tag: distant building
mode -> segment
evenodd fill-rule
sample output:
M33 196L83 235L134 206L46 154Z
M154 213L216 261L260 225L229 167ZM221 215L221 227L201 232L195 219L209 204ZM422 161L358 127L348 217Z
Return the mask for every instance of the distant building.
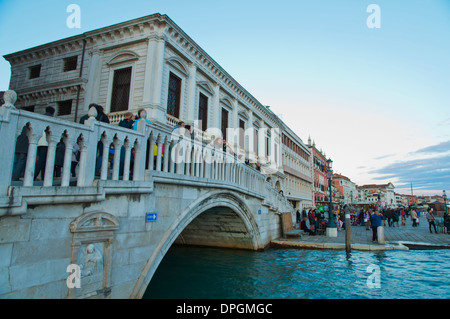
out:
M350 180L351 179L347 177L340 174L333 174L333 178L332 180L333 186L335 186L338 192L342 195L343 203L344 204L350 204L357 203L359 200L359 196L357 188L356 189L356 184Z
M310 161L311 161L313 184L313 191L314 205L321 205L329 203L329 184L326 171L327 171L327 159L325 154L322 150L318 150L314 141L311 144L311 137L308 140L308 148L310 149L311 155Z
M386 184L381 184L379 185L375 184L363 185L359 187L364 191L365 200L371 203L378 204L383 207L398 207L397 202L394 193L395 186L391 183Z

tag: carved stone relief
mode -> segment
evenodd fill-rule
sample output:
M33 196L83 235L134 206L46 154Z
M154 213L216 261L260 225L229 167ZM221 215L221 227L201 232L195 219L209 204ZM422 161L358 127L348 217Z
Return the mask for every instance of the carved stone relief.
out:
M72 264L78 265L80 270L80 288L69 288L67 298L103 298L108 297L110 290L110 276L111 270L112 242L114 237L114 233L119 227L119 221L117 217L105 212L91 212L80 216L71 223L70 230L73 234L72 247Z

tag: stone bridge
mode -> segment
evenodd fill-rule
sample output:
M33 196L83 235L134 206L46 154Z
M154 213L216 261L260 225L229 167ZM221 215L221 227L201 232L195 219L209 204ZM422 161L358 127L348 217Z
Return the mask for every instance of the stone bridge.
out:
M0 298L141 298L159 264L173 243L257 250L264 249L272 240L281 236L285 213L293 213L292 208L272 183L267 172L256 170L240 161L240 154L229 154L214 146L206 136L190 140L176 135L168 125L152 124L140 121L136 131L96 121L94 109L89 110L90 117L83 125L14 108L14 91L8 91L5 95L5 103L0 110L0 139L2 143L0 181ZM38 153L38 143L43 135L47 143L46 165L42 180L35 180L35 169ZM61 140L65 144L61 177L54 177L55 157L58 144ZM15 152L17 139L22 133L29 139L26 158ZM72 153L75 143L80 147L80 155L75 177L71 175ZM13 170L20 165L21 160L23 164L23 178L12 180ZM96 162L100 170L96 175Z

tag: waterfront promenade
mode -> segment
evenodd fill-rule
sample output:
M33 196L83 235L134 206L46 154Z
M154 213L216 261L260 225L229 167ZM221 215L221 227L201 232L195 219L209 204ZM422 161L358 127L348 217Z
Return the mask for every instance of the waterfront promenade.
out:
M402 226L400 221L400 227L389 227L387 221L384 228L385 238L385 244L372 243L372 229L367 230L364 226L351 226L351 249L356 250L384 250L401 249L405 250L410 249L450 248L450 234L439 232L436 234L433 228L433 233L429 232L428 223L425 216L421 216L419 226L417 227L412 227L412 220L408 218L406 226ZM310 249L345 249L345 229L339 230L337 237L328 237L325 235L315 235L313 236L305 234L298 229L294 229L286 234L286 238L282 238L272 241L272 246L277 247L307 248Z

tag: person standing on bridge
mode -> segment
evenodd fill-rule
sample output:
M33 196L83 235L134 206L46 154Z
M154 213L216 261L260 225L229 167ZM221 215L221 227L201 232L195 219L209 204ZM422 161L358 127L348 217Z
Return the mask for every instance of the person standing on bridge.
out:
M417 220L418 218L417 213L414 208L412 208L410 213L412 220L413 223L412 224L413 227L417 227Z
M34 177L35 181L38 177L40 173L41 174L41 178L43 181L45 172L48 147L47 136L46 131L44 131L42 136L39 140L38 142L37 155L37 161L35 167L35 173ZM52 117L54 116L55 110L53 107L49 106L45 109L45 115Z
M435 223L435 218L432 212L432 208L428 208L427 211L426 218L429 223L429 230L431 234L432 232L432 231L431 227L433 226L434 228L436 234L437 232L437 231Z

